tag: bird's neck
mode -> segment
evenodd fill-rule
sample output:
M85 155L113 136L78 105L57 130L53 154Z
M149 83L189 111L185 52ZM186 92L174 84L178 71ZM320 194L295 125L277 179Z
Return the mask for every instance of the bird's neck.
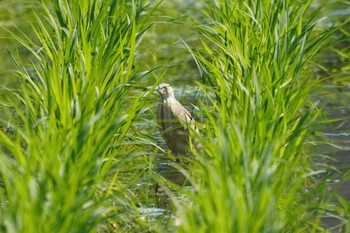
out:
M168 96L167 98L163 98L162 102L165 103L174 103L178 101L174 98L176 97Z

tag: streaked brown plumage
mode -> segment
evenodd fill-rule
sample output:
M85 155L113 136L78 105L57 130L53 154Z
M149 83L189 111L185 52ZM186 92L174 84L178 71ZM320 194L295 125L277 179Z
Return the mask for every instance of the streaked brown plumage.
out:
M155 91L159 93L161 97L160 102L158 106L157 113L157 121L161 129L161 133L167 145L174 154L179 155L187 155L189 151L189 146L191 145L189 133L190 133L189 127L196 130L195 127L195 123L194 119L188 111L176 100L172 87L169 84L163 83L156 87Z

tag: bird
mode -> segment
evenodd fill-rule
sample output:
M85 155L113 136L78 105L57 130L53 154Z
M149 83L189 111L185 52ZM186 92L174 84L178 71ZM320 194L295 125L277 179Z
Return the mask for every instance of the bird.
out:
M185 107L182 106L181 103L176 100L173 89L169 84L165 83L160 83L155 89L156 92L160 94L160 102L158 105L156 116L157 118L157 122L160 127L161 134L166 143L166 144L173 153L178 156L185 156L190 154L190 149L194 142L191 140L190 133L194 131L199 132L195 125L195 120ZM197 148L198 148L198 145L193 145Z

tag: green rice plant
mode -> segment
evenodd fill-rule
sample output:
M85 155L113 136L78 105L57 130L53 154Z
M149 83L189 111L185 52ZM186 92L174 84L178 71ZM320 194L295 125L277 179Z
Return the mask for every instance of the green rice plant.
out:
M40 3L45 14L36 16L37 25L32 27L36 35L35 41L24 34L11 34L14 38L30 51L35 60L20 60L11 52L20 82L20 89L9 91L7 100L1 100L1 109L12 114L11 118L1 117L7 128L0 132L0 181L0 232L95 232L99 224L99 229L111 229L117 231L137 230L137 222L141 222L136 208L137 198L131 189L143 171L145 157L133 144L131 126L135 118L144 105L143 96L132 91L131 87L147 73L135 67L134 60L138 44L143 34L151 24L150 15L157 5L148 5L142 0L129 1L99 0L80 1L56 0L51 4ZM141 156L134 156L137 152Z
M202 126L204 155L198 154L198 161L194 162L195 193L184 192L191 198L192 205L188 206L178 203L178 210L176 214L182 218L182 223L178 228L178 232L258 232L314 232L323 230L320 223L330 197L323 195L326 191L325 185L314 180L314 175L323 172L319 170L312 170L311 161L303 149L306 138L316 123L318 112L315 104L309 101L308 97L316 81L311 79L314 65L312 59L320 50L324 42L336 29L321 29L317 27L317 12L309 12L310 0L293 1L262 1L258 0L234 1L217 0L207 2L204 10L205 20L197 26L203 35L201 42L202 48L190 48L204 80L200 87L203 98L201 108L206 119Z
M330 216L338 220L339 222L339 224L335 226L333 226L330 230L334 231L335 232L350 232L350 224L348 220L349 219L350 207L348 200L345 198L339 195L336 195L337 200L337 204L332 207L332 213L329 213L329 217Z

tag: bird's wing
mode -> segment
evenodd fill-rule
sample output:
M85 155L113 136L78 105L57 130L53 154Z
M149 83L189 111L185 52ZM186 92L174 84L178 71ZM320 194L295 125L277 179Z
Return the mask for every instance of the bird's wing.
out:
M180 103L176 101L166 102L158 105L157 113L157 117L158 123L161 128L162 137L164 138L167 145L175 154L179 154L183 155L187 153L188 148L190 144L189 133L189 128L196 130L194 118L191 115Z
M183 149L184 152L188 151L188 149L193 148L198 151L202 151L202 147L197 139L189 137L189 128L190 128L198 133L199 133L198 128L196 127L194 118L191 115L179 102L175 102L177 103L172 104L172 111L174 114L174 116L181 125L182 127L178 128L177 130L179 133L179 135L186 135L186 137L182 139L185 140L183 143L185 146Z
M187 109L182 106L177 100L176 102L172 103L171 106L171 111L173 114L175 119L177 119L180 123L184 125L185 128L187 128L187 126L194 127L195 120L187 110Z

